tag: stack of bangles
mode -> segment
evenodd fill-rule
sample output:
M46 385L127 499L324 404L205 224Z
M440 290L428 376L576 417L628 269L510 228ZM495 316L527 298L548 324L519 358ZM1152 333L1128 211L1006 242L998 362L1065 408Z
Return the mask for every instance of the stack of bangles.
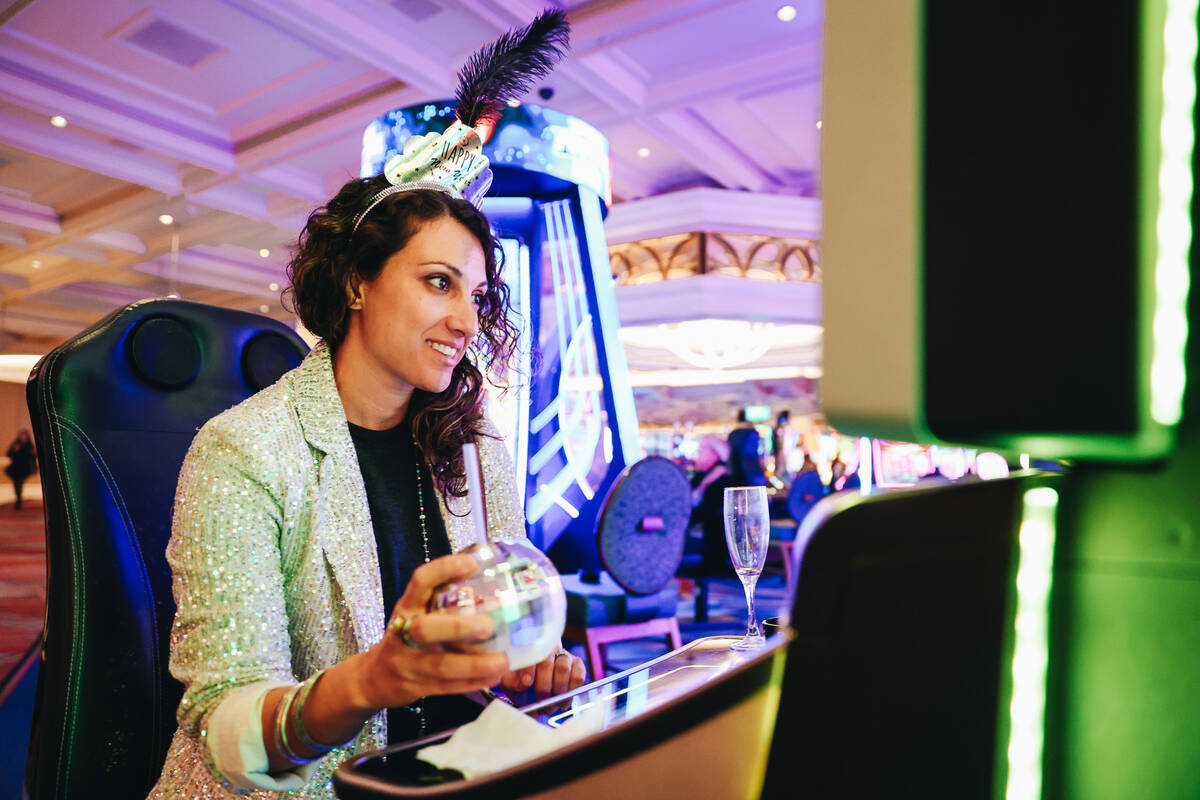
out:
M304 705L311 690L324 674L325 670L320 670L305 681L290 688L281 699L276 709L274 720L274 743L277 751L294 766L303 765L335 749L339 745L326 745L314 741L307 731L303 718ZM294 730L301 744L318 755L314 757L306 757L298 754L289 738L288 723L294 709L295 713Z

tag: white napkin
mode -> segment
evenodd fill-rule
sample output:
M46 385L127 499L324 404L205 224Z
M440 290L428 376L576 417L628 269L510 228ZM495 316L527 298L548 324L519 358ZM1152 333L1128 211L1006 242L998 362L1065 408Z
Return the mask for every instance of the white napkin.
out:
M570 718L557 728L548 727L504 702L495 701L489 704L476 720L461 727L444 743L428 746L418 751L416 757L441 769L453 769L459 771L469 780L479 776L503 770L553 751L601 730L604 716L603 703L597 703Z

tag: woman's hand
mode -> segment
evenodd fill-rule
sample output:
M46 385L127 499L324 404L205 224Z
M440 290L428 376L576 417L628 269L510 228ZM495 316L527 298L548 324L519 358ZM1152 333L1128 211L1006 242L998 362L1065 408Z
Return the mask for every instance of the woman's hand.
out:
M584 661L562 648L541 662L518 670L508 672L501 681L502 688L511 693L517 693L533 687L537 700L565 693L585 684L587 677Z
M373 646L329 669L310 691L302 714L308 735L319 744L336 745L351 739L361 728L364 721L384 708L408 705L428 695L472 692L497 685L509 670L507 656L502 653L471 654L446 651L447 645L469 645L486 641L494 633L491 618L485 615L426 614L425 609L436 586L472 575L479 567L469 555L448 555L418 567L393 611L382 639ZM286 769L289 762L277 751L273 737L275 711L286 689L281 688L270 691L264 702L262 716L264 740L272 770ZM320 755L300 745L295 748L300 755L311 758ZM295 718L289 720L289 731L295 731Z
M424 696L463 693L495 686L508 670L507 656L501 653L465 653L447 651L448 646L481 644L493 635L493 623L488 615L426 614L426 608L435 589L445 582L467 578L478 570L476 562L467 555L448 555L418 567L393 610L383 639L365 653L368 657L361 687L362 701L370 708L394 707L408 704Z

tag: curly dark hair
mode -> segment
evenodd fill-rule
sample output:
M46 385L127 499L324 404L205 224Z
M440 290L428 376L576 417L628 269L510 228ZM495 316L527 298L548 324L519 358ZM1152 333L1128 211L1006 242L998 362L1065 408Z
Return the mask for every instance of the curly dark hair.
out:
M478 311L479 333L453 371L449 386L440 393L413 389L409 412L414 436L427 461L437 488L444 494L462 497L467 493L461 445L487 434L483 426L484 372L492 372L491 382L503 389L509 361L518 341L519 329L511 322L508 286L500 279L501 251L485 216L468 202L436 190L416 190L389 195L370 210L354 232L354 218L366 208L371 197L390 185L383 176L348 181L326 205L315 210L309 217L287 269L290 284L285 293L285 302L311 332L323 338L333 351L343 342L349 326L348 287L377 278L390 256L400 251L424 225L447 216L457 221L477 238L484 253L487 289Z

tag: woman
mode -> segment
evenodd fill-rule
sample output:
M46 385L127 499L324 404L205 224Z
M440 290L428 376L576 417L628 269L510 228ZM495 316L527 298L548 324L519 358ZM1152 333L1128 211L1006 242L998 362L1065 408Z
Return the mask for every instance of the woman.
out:
M35 470L36 461L33 443L28 430L21 429L7 451L7 455L10 461L5 470L13 483L15 498L14 510L21 510L22 504L23 484Z
M168 548L178 609L172 636L171 671L185 686L177 731L153 797L228 797L234 789L296 790L299 797L332 797L330 774L348 755L399 740L457 722L427 699L499 686L549 696L583 684L583 662L563 651L524 671L510 672L504 654L463 654L447 648L488 639L492 630L490 618L425 614L434 586L472 573L473 560L452 553L473 541L460 445L474 440L483 461L489 536L510 541L524 538L523 518L511 461L483 413L482 368L505 363L517 339L495 258L497 247L483 214L455 194L427 188L386 193L383 177L349 182L326 206L311 215L289 269L291 299L302 322L323 339L298 368L267 389L209 422L196 436L179 478L172 538Z

